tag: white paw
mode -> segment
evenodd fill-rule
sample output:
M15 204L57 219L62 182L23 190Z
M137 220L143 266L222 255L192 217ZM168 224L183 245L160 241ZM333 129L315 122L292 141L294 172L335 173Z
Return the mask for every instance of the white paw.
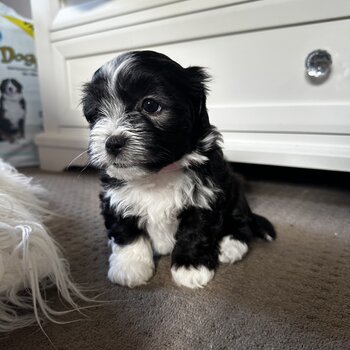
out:
M225 236L221 241L220 244L220 248L219 261L222 263L233 263L242 259L245 254L247 253L248 249L248 248L247 244L242 242L238 240L236 240L229 236Z
M154 265L149 264L141 261L130 261L126 264L120 261L116 255L112 254L110 257L110 267L108 271L108 278L112 283L116 283L123 286L127 286L131 288L141 285L146 284L152 276L154 271Z
M194 289L197 288L203 288L214 276L214 270L210 270L204 266L200 266L196 268L192 266L188 268L184 267L178 267L173 266L171 269L172 276L176 284L180 286L183 286Z
M155 268L154 265L152 250L150 243L143 238L131 244L124 246L119 246L113 243L112 246L112 253L109 259L110 265L108 273L108 277L111 282L130 287L130 288L141 285L146 284L152 276Z

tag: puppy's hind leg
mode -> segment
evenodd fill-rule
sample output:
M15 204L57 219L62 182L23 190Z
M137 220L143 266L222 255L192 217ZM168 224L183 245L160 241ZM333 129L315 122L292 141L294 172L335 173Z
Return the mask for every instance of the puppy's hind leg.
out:
M241 208L236 209L231 217L226 221L225 228L226 235L219 241L219 261L222 263L233 263L242 259L248 251L248 244L253 238L257 237L268 241L272 241L277 237L273 225L265 218L251 212L249 207L247 206L243 212Z
M276 234L273 225L265 218L252 212L247 201L242 189L239 189L236 203L234 209L226 216L224 226L224 236L219 243L219 261L222 263L233 263L242 259L248 250L248 243L254 238L258 237L267 241L271 241L276 238Z
M237 198L232 211L226 218L225 231L228 235L232 233L236 238L244 242L248 242L254 238L260 238L267 241L273 241L276 237L276 233L274 227L270 221L264 217L253 213L248 203L242 187L240 186L237 192Z
M222 263L231 263L231 264L241 260L248 251L248 247L247 243L244 242L237 239L235 239L233 235L227 235L229 236L224 236L219 243L219 261Z

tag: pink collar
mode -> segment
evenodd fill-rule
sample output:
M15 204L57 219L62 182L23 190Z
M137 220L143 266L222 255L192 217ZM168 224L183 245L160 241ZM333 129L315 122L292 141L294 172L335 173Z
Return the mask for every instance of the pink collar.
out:
M160 173L166 173L174 171L182 168L182 167L178 161L177 160L176 162L169 164L161 169L159 172Z

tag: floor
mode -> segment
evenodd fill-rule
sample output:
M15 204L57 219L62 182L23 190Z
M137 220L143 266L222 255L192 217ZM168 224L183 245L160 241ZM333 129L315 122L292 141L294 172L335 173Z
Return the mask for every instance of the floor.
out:
M45 323L44 328L56 348L62 350L87 349L194 349L350 349L350 191L348 175L322 172L272 168L237 166L238 170L246 176L248 198L253 208L257 213L265 215L275 224L279 238L273 243L257 241L252 244L250 252L244 260L236 264L219 268L214 279L206 288L199 290L189 290L176 287L170 277L170 257L160 258L155 275L148 285L132 289L112 285L106 278L108 259L108 250L102 220L99 214L98 194L99 190L98 176L94 171L77 169L60 173L49 173L33 168L24 171L49 190L50 206L58 215L47 223L53 235L63 248L66 257L70 263L73 276L76 281L102 294L102 298L112 302L87 311L88 317L78 322L61 325ZM51 349L50 344L36 325L7 335L0 335L0 349ZM60 307L51 290L47 295L53 303ZM73 314L68 319L82 318Z

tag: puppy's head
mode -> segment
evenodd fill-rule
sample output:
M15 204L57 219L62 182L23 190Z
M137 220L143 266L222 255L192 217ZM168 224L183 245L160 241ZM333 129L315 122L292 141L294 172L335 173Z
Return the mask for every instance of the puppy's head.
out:
M13 79L4 79L1 84L0 86L0 90L2 94L3 97L10 100L18 100L22 98L22 86L17 80Z
M196 67L184 68L163 54L150 51L137 51L123 54L108 62L95 72L91 81L85 85L82 102L84 114L91 127L89 150L91 162L99 168L106 169L109 175L123 179L130 179L156 172L193 151L201 137L210 126L205 101L205 82L208 77L202 68Z

